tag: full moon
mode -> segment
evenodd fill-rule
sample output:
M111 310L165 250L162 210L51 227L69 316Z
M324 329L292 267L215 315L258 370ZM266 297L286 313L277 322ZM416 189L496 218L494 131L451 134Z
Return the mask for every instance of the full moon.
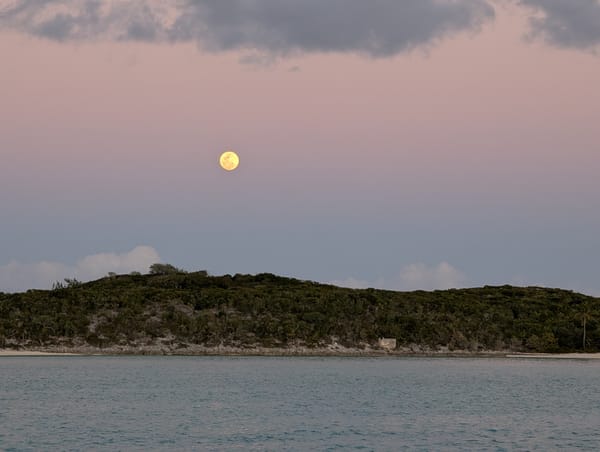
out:
M238 167L239 163L239 157L235 152L231 151L226 151L221 154L219 161L220 165L224 170L229 171L233 171Z

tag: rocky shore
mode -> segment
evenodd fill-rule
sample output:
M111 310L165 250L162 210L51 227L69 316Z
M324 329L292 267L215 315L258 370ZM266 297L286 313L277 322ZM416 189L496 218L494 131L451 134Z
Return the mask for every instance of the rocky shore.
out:
M337 344L315 347L300 346L270 347L255 346L251 347L238 347L225 345L209 346L194 344L179 344L175 345L153 344L151 345L116 345L108 347L95 347L88 345L71 346L25 347L6 349L0 349L0 356L31 356L35 354L46 355L66 354L77 355L169 355L192 356L307 356L356 357L413 356L483 357L496 356L504 356L511 351L482 350L477 352L466 350L450 350L444 347L436 350L418 346L402 347L392 350L388 350L367 346L363 348L350 348Z
M172 348L149 346L142 347L120 346L101 348L87 346L73 347L43 347L27 349L0 349L0 357L55 356L95 356L100 355L113 356L117 355L132 356L262 356L281 357L285 356L308 357L435 357L480 358L500 357L522 359L582 359L587 360L600 359L600 353L517 353L505 351L495 351L489 350L476 352L465 350L417 350L405 348L396 350L385 350L370 348L365 349L338 347L276 347L272 348L260 347L239 347L223 346L209 347L193 345L188 347Z

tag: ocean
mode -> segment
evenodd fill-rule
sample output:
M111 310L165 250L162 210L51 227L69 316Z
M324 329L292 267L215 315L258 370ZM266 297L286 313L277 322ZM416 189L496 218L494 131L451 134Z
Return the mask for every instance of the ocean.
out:
M388 450L600 450L600 362L596 360L552 360L487 358L186 357L168 356L56 356L48 357L0 357L0 450L298 450Z

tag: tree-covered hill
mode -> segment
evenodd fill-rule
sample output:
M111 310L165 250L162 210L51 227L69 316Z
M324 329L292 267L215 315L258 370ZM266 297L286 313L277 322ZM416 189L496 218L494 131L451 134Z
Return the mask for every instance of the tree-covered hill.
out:
M210 276L205 273L166 272L169 274L113 275L87 284L68 279L65 284L57 284L53 290L30 290L24 293L8 294L0 293L0 347L70 347L87 346L105 348L122 345L137 346L169 342L175 349L192 345L248 347L281 347L296 346L319 347L335 342L347 347L376 347L379 337L397 338L398 349L463 350L471 351L502 350L547 352L584 350L600 351L600 299L564 290L533 287L523 288L508 286L432 291L397 292L371 289L355 290L276 276L272 274Z

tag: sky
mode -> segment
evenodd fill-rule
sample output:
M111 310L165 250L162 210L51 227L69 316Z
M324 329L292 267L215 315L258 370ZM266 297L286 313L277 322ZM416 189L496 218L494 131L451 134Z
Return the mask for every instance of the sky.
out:
M214 275L265 272L346 286L410 290L508 284L560 287L600 297L600 0L0 0L0 292L49 287L64 278L95 279L110 273L146 272L153 262L165 262L190 271L205 270ZM218 166L219 155L229 148L240 154L240 167L228 173Z

